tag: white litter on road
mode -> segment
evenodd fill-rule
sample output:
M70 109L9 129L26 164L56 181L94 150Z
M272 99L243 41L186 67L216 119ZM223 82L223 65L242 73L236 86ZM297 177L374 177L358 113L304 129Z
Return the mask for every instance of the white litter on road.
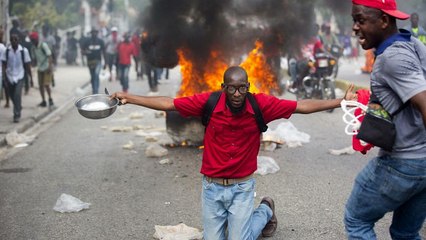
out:
M78 212L84 209L89 209L90 203L87 203L83 202L79 199L70 195L63 193L58 199L53 209L54 210L61 213L65 213Z
M352 148L354 147L350 146L342 149L329 149L329 153L332 155L351 155L355 153L356 151Z
M9 146L17 148L20 147L25 147L27 146L34 141L36 135L28 136L24 134L19 134L15 131L12 131L6 135L6 141Z
M175 226L163 226L155 225L155 232L153 236L155 239L166 240L199 240L203 239L203 237L202 233L199 229L191 227L188 226L183 223L181 223Z
M255 172L255 174L264 175L275 173L280 170L280 167L279 166L273 158L265 156L258 156L257 159L257 169Z

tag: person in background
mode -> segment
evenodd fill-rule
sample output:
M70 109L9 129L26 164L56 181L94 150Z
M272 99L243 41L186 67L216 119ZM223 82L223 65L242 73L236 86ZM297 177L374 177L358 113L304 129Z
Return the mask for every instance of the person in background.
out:
M409 31L403 29L398 30L397 19L403 20L408 19L409 15L399 11L395 0L352 0L352 7L353 29L363 50L375 48L375 61L371 77L370 88L371 94L369 107L394 115L391 120L394 124L396 133L395 142L391 151L380 149L377 156L370 160L357 176L345 207L344 222L348 239L359 239L372 240L377 239L374 229L375 223L384 217L389 212L393 213L389 230L390 239L421 239L420 233L426 217L426 57L426 47L416 38L412 37Z
M415 12L411 14L410 19L411 25L404 28L411 32L412 36L418 38L422 43L426 45L426 33L425 29L421 26L418 25L419 21L419 17L418 13Z
M31 41L29 37L29 32L28 30L24 30L22 31L24 39L21 43L22 46L28 50L31 60L32 61L31 66L35 66L36 64L34 56L33 49ZM30 79L30 76L26 74L25 73L24 86L24 94L27 95L29 91L30 87L33 87L33 79Z
M135 51L135 55L133 55L133 59L135 63L135 70L137 75L137 79L142 79L142 71L140 61L141 63L141 40L140 33L138 30L134 32L132 36L131 41L133 43Z
M143 69L144 69L147 76L149 86L151 94L155 94L158 93L158 87L159 73L158 68L157 68L150 63L150 58L149 54L150 50L151 49L155 46L155 42L154 38L145 31L145 32L142 33L141 44L141 48L142 60L144 63Z
M66 50L65 54L66 62L67 65L77 65L76 58L77 60L78 50L78 41L75 37L75 31L68 31L66 34Z
M226 231L229 239L256 239L262 234L263 238L273 236L277 228L278 221L275 212L275 201L270 197L263 197L258 207L254 209L254 200L256 180L253 175L257 168L257 157L259 152L261 131L255 120L252 106L248 99L250 85L246 70L238 66L233 66L224 71L221 95L212 113L204 135L204 149L201 169L202 179L202 215L205 240L225 239ZM177 111L183 116L202 116L204 107L212 93L208 92L186 97L174 98L162 96L139 96L117 91L110 97L119 99L122 104L133 104L157 110L170 111ZM324 100L308 100L296 101L281 99L274 96L261 93L255 94L249 94L256 101L266 123L278 119L291 117L293 113L299 113L306 114L339 107L342 99ZM351 100L357 95L352 92L353 84L345 93L344 99Z
M135 48L134 43L130 41L130 34L126 32L123 36L123 41L119 43L117 48L118 60L118 75L122 88L123 92L127 92L129 88L129 72L131 65L131 58L138 54Z
M52 84L53 74L53 59L51 51L47 43L39 41L39 37L37 32L32 32L30 36L31 41L34 46L34 55L36 59L37 64L38 80L40 93L42 101L38 106L42 107L46 107L47 105L45 94L47 93L49 107L54 105L51 94L51 90L50 85Z
M326 22L321 25L321 33L320 38L325 50L333 55L336 59L340 58L343 50L342 44L340 42L337 36L334 32L331 31L331 24L328 22Z
M3 55L4 55L6 51L6 47L4 43L3 42L3 38L4 32L2 27L0 27L0 60ZM3 72L3 66L2 68L3 63L4 62L0 61L0 94L0 96L3 90Z
M55 38L55 44L53 48L53 52L55 52L55 56L54 54L55 59L53 59L53 61L57 66L58 60L58 58L60 54L61 49L61 45L62 39L59 35L58 33L58 29L56 28L53 29L53 35L52 33L54 40ZM72 36L75 36L75 31L76 30L72 31Z
M80 47L81 62L82 66L86 66L86 56L84 50L84 46L85 46L87 42L90 37L90 32L89 32L85 35L82 33L79 40L78 39L79 49Z
M118 56L117 55L117 49L119 41L118 36L118 31L117 27L112 27L110 36L108 36L105 42L106 54L106 64L108 68L110 74L109 81L112 81L113 77L113 69L117 72L118 72L117 63Z
M55 38L51 33L51 29L50 24L46 23L42 26L42 36L40 37L40 41L43 42L47 43L52 55L53 64L56 68L57 63L56 61L56 57L57 53L55 51L56 43L57 45Z
M18 19L13 19L12 22L12 27L9 31L9 38L12 34L16 34L17 35L19 40L19 44L21 44L21 43L24 39L23 33L20 27L20 23Z
M85 41L82 49L87 58L87 66L88 66L91 78L92 94L99 94L99 87L100 83L99 76L102 66L102 60L105 60L105 48L104 41L98 37L98 31L96 28L92 28L91 32L91 37ZM103 68L106 69L106 63Z
M16 34L11 34L10 39L11 45L7 47L5 54L1 55L3 78L3 82L4 86L8 92L11 100L13 104L13 122L16 123L20 122L22 107L22 90L24 86L24 78L27 73L32 79L31 66L31 61L29 53L27 49L23 47L19 44L19 36Z

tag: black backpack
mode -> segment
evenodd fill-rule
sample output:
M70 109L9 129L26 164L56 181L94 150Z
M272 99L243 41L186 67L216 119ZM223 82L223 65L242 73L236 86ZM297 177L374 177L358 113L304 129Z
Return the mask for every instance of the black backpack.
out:
M208 100L204 107L203 111L202 120L202 125L207 126L210 120L212 113L216 106L221 95L222 91L217 91L215 92L214 92L210 95ZM265 132L268 128L268 127L265 123L263 116L256 101L253 96L249 91L246 95L255 113L255 115L254 116L259 129L261 132Z

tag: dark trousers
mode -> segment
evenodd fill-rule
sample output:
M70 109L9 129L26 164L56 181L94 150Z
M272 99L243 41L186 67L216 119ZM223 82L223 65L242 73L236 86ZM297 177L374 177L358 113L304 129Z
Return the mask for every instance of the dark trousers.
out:
M155 67L148 63L146 63L145 66L145 70L148 80L149 86L151 91L156 92L158 88L157 89L158 81L158 72Z
M18 119L21 117L22 103L22 90L24 86L24 81L25 80L21 79L15 84L13 84L9 82L7 83L8 85L7 89L11 100L12 100L13 105L13 109L14 119Z

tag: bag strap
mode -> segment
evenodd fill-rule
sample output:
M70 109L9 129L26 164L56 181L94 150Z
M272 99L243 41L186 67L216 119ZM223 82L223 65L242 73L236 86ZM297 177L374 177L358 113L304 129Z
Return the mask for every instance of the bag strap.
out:
M211 94L207 102L204 107L203 111L202 120L202 124L205 126L207 126L210 120L211 115L217 104L219 99L222 92L221 91L217 91L212 93Z
M249 92L248 91L247 96L249 101L255 113L255 118L260 131L263 132L265 132L268 128L268 127L265 123L262 113L260 110L258 105L252 94Z
M21 54L22 64L25 65L24 51L22 48L20 51ZM7 48L6 49L6 53L5 51L6 57L6 66L8 61L9 55L9 50L11 49Z
M212 114L218 102L221 95L222 91L218 91L211 93L207 102L204 107L203 111L202 120L202 125L207 126L210 120ZM261 132L265 132L268 128L268 127L265 123L262 112L261 112L256 100L250 92L247 92L247 97L255 113L254 116L259 129Z
M399 107L394 113L389 113L391 117L395 116L396 115L400 112L406 107L408 106L409 102L408 100L407 102L406 102ZM371 91L370 102L375 103L376 103L380 104L380 100L378 98L373 92L374 91Z

